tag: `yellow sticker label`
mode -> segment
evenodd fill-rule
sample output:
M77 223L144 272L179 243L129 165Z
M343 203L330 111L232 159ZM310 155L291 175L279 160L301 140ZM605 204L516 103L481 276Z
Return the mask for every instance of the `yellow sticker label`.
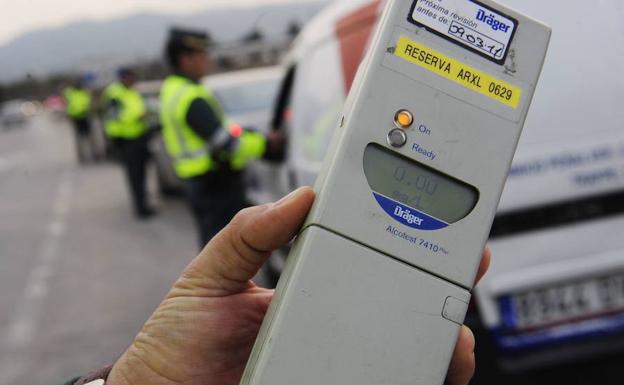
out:
M510 107L516 109L520 103L522 92L521 88L494 77L486 73L448 56L438 51L404 37L400 37L395 55L445 78L479 93Z

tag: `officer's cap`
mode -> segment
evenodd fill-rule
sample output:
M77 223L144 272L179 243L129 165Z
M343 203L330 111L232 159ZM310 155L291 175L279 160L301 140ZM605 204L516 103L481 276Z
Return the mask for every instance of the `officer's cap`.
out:
M129 67L125 66L127 67L121 67L117 70L117 74L119 78L123 78L131 76L136 76L137 74L134 68Z
M200 31L177 28L170 29L169 38L169 45L177 46L184 49L198 51L204 51L208 49L210 43L209 38L207 33Z

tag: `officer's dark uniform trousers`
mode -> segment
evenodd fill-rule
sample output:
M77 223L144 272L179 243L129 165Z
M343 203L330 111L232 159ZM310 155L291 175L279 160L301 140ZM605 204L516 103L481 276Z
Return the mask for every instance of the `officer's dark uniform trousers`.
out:
M135 212L139 215L143 214L148 211L146 200L146 173L147 163L149 159L148 142L148 136L144 135L136 139L115 139L114 141L116 146L119 150L121 160L123 164L131 195Z
M237 212L249 206L245 196L245 187L243 171L233 171L225 164L219 171L212 171L202 175L185 180L184 185L191 209L199 231L200 247L204 247L214 236L230 222Z

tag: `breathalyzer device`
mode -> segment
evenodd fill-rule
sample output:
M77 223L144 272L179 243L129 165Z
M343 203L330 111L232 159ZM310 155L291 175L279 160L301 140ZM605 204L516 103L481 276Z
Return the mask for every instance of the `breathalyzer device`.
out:
M388 0L380 21L350 93L316 186L317 198L305 224L292 249L242 379L243 385L442 385L467 309L483 250L544 61L551 32L547 26L491 0Z

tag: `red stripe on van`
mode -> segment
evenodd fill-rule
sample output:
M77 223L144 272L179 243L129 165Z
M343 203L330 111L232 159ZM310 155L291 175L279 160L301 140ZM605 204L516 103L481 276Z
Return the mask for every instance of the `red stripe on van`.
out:
M358 68L364 56L366 48L377 20L379 7L382 0L374 0L369 4L361 8L339 20L336 27L336 34L340 45L342 66L343 70L343 77L345 84L345 95L349 92Z

